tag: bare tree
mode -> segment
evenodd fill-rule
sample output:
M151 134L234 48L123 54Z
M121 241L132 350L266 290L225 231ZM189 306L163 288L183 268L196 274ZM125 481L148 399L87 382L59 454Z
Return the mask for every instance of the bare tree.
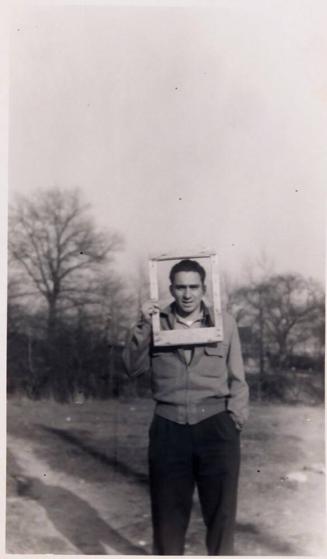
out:
M231 274L224 270L221 272L220 279L221 290L222 306L223 308L229 310L232 305L233 298L233 294L237 288L237 285L235 281L232 277Z
M265 249L263 247L256 258L252 260L246 260L243 265L243 275L245 279L245 283L251 285L255 285L259 283L263 282L267 280L273 275L274 271L274 263L272 259Z
M20 197L10 210L9 221L9 267L16 275L20 274L18 295L39 295L47 305L47 323L49 337L55 329L59 307L64 308L78 299L84 298L89 292L89 282L96 272L106 263L110 262L115 251L121 247L122 240L117 234L98 232L89 214L89 206L83 203L79 190L62 190L58 188L36 191L31 198Z
M324 313L324 295L322 289L316 281L312 280L306 279L299 275L292 274L273 276L268 283L264 292L265 320L268 338L270 338L275 346L278 358L277 363L281 366L287 363L288 358L292 355L295 347L303 344L313 336L315 328L323 321Z
M298 344L303 343L314 335L316 331L321 331L323 327L321 323L324 316L324 294L322 289L316 281L294 274L274 275L257 284L252 283L237 290L233 296L233 304L240 323L245 323L251 326L260 350L260 372L264 373L264 359L267 351L275 356L275 361L279 367L284 366Z

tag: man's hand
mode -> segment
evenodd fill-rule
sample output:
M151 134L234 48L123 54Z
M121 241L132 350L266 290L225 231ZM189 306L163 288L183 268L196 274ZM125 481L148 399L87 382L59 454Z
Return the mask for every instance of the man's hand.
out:
M151 322L152 315L158 313L159 311L159 306L158 301L154 299L150 299L143 304L141 308L141 314L143 319L148 322Z

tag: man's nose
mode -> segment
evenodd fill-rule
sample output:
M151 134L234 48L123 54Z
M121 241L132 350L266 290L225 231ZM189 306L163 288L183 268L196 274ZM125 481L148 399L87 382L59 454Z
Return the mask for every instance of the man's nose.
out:
M191 292L190 288L186 288L184 292L184 297L186 298L190 298L191 294Z

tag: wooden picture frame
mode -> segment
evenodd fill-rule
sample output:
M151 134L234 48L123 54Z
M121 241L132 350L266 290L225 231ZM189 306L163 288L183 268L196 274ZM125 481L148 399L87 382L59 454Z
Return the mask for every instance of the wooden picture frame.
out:
M202 259L209 259L210 263L210 271L212 286L212 306L214 321L214 326L198 328L163 330L160 326L160 317L158 312L152 316L153 338L153 342L155 346L172 346L201 344L218 342L223 340L222 310L221 303L217 254L213 251L201 251L196 253L176 254L165 253L158 255L149 257L150 295L151 299L159 300L158 263L161 261L168 261L188 259L199 261L200 265Z

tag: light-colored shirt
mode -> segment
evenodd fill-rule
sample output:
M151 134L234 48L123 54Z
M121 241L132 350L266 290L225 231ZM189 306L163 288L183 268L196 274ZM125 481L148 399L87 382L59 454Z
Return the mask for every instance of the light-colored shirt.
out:
M199 312L199 316L192 320L188 320L182 317L175 311L174 329L201 328L204 324L203 325L204 319L204 315L203 310ZM188 347L184 347L183 349L186 362L189 364L191 362L193 355L193 348Z

